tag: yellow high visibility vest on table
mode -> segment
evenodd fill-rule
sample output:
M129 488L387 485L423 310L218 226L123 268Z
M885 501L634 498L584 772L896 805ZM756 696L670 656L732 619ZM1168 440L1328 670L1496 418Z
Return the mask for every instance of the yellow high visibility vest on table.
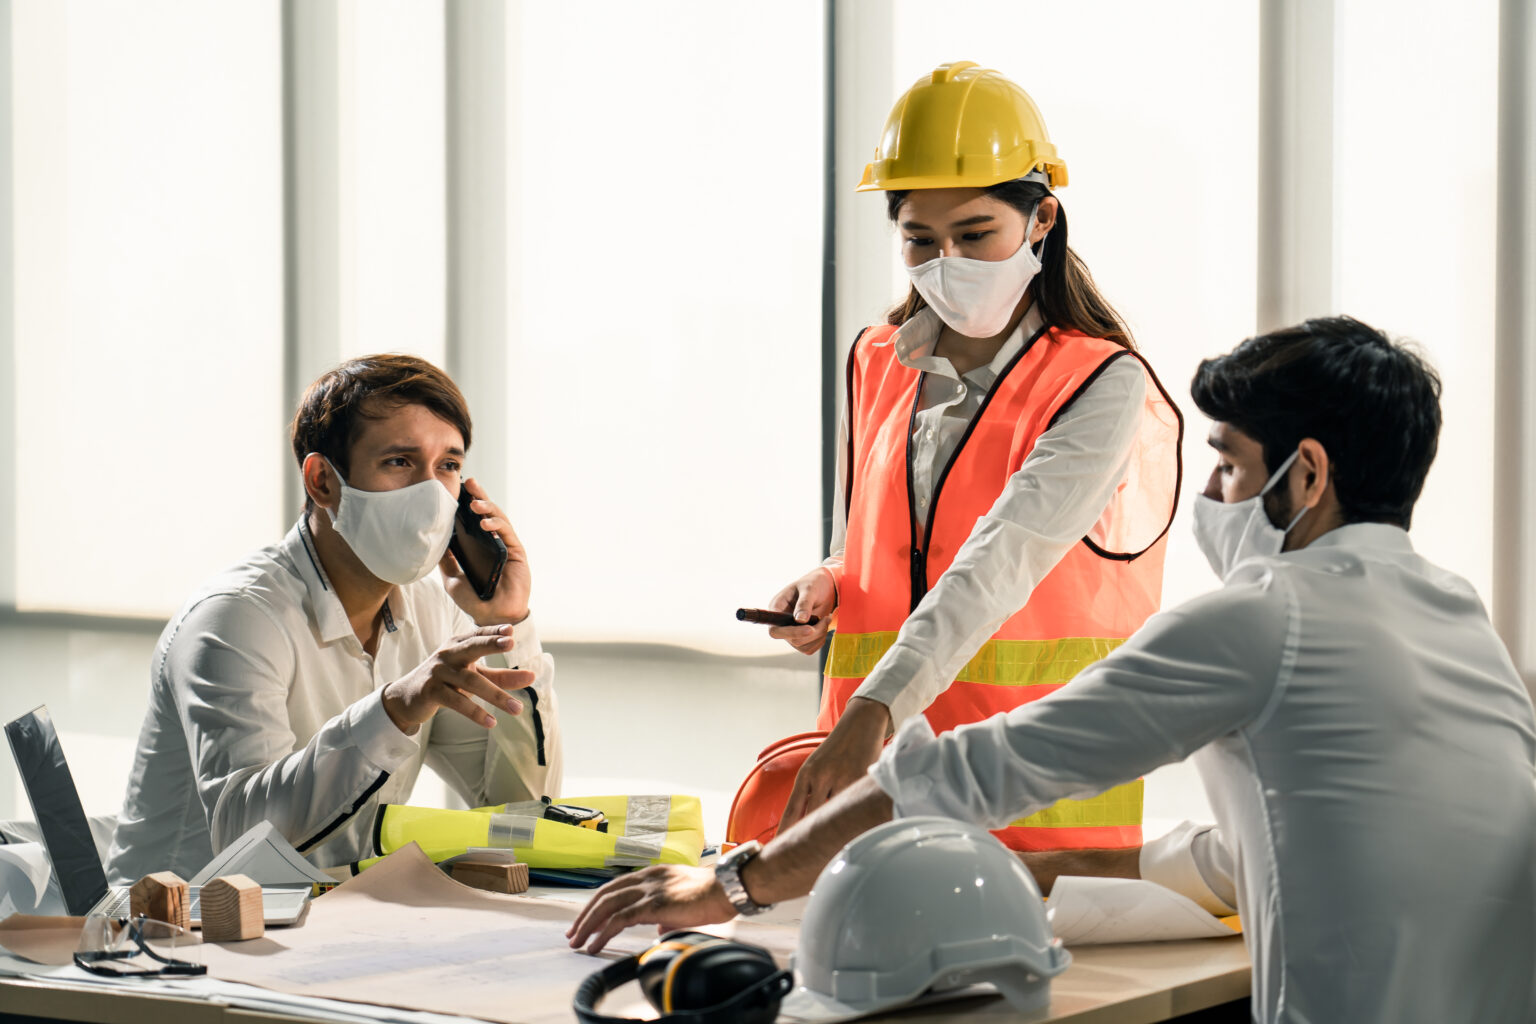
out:
M354 872L363 870L379 858L415 841L433 861L443 861L474 848L510 849L531 868L562 869L637 867L660 863L699 864L704 842L701 805L698 797L682 795L631 795L563 798L561 802L599 810L607 819L606 831L558 822L528 814L506 813L506 804L465 810L453 810L385 804L379 808L374 831L374 857L355 863Z

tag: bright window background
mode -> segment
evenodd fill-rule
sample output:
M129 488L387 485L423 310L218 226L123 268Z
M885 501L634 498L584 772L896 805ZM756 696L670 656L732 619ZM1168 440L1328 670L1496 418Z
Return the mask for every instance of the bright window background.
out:
M18 0L11 5L14 71L16 420L18 433L17 592L20 607L132 614L167 614L207 575L273 538L281 462L282 242L279 10L268 0L226 0L214 6L181 0Z
M341 343L341 358L388 351L413 353L442 366L444 356L446 288L444 30L442 0L354 0L343 9L354 22L356 44L352 67L341 68L354 114L353 150L343 158L342 182L352 181L355 219L350 233L355 271L352 323L356 330Z
M518 5L510 60L514 349L509 354L509 507L536 560L540 625L549 639L672 643L739 655L785 651L730 617L735 606L761 602L820 558L820 325L825 13L821 0L799 0L762 11L694 1ZM281 4L271 0L12 0L16 480L17 595L23 608L165 617L214 571L278 537L292 518L279 499L290 472L283 390ZM1258 4L1197 0L1169 9L1121 0L1072 5L1001 0L895 1L890 99L940 62L967 58L1000 69L1032 92L1072 173L1063 197L1077 248L1188 416L1184 507L1173 527L1164 600L1171 605L1215 584L1189 536L1188 504L1211 464L1186 390L1196 362L1252 333L1255 299ZM1337 0L1334 251L1337 309L1421 341L1445 378L1446 429L1413 532L1419 549L1487 591L1494 549L1490 531L1494 135L1497 18L1495 0L1473 0L1450 11L1422 0ZM442 362L445 282L443 0L341 0L339 191L342 206L338 357L396 349ZM659 777L730 787L762 743L812 712L810 680L748 679L736 659L702 659L686 672L660 656L641 672L601 650L561 657L574 775L629 774L643 756ZM90 808L112 807L140 717L151 634L27 629L0 630L4 718L46 698L59 715ZM710 724L706 745L661 766L639 743L658 715L668 730L691 692L690 725ZM675 688L649 719L614 717L634 686ZM1199 814L1197 787L1183 775L1175 797L1150 814ZM870 298L870 320L905 288L890 242L890 294ZM867 124L840 125L872 148L885 110ZM879 204L842 178L838 202ZM0 817L15 811L13 788L0 779Z
M520 345L510 355L510 512L537 562L537 610L544 635L558 639L670 642L730 653L782 653L784 646L733 620L734 608L761 603L819 561L821 432L819 396L824 79L823 5L807 0L763 10L701 1L638 4L528 4L522 8L520 202L511 212L511 236L521 242Z
M1494 0L1467 0L1453 8L1423 0L1340 0L1336 30L1340 57L1335 97L1335 214L1338 308L1392 334L1416 339L1440 372L1444 385L1440 449L1416 512L1412 534L1416 548L1429 559L1464 576L1488 599L1495 553L1492 533L1495 213L1498 5Z
M1126 0L1078 4L1017 3L1010 0L962 0L940 6L915 0L897 3L893 98L938 64L967 59L998 70L1020 84L1039 106L1052 140L1068 167L1071 183L1060 191L1072 248L1085 260L1102 292L1127 320L1141 350L1186 416L1184 490L1171 533L1164 585L1164 607L1214 588L1216 581L1191 539L1188 501L1202 487L1211 467L1205 423L1188 398L1188 385L1200 358L1229 349L1253 332L1256 300L1258 45L1257 5L1213 0L1185 4L1174 19L1166 6ZM893 295L904 292L906 277L897 270ZM880 126L865 129L872 150Z

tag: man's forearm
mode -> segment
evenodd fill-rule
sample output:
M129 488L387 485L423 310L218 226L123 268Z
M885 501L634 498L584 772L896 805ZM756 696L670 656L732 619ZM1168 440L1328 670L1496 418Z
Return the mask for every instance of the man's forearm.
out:
M764 905L796 898L809 892L824 866L852 839L893 817L893 802L872 778L866 776L767 845L761 854L742 867L742 883L753 901Z
M1078 849L1020 852L1018 856L1034 877L1043 895L1049 895L1058 877L1065 875L1126 878L1135 879L1140 878L1139 862L1140 847L1125 849Z

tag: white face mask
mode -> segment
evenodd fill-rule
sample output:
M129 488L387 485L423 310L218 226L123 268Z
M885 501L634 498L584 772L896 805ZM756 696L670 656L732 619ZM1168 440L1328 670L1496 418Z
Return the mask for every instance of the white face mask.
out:
M453 529L458 502L438 480L425 480L397 490L365 491L350 487L332 465L342 491L338 507L331 515L333 528L343 538L369 571L380 580L399 585L414 583L428 575L446 551Z
M1030 283L1041 269L1041 261L1028 242L1036 223L1035 211L1031 211L1023 241L1013 255L1001 261L978 260L957 256L940 256L906 270L914 287L947 325L964 337L989 338L999 334L1007 325Z
M1236 565L1248 558L1273 556L1281 553L1286 535L1293 529L1309 509L1302 508L1284 529L1273 526L1263 507L1263 498L1284 476L1299 455L1299 451L1292 454L1268 480L1257 496L1239 502L1227 503L1202 495L1197 495L1193 508L1193 530L1198 544L1217 576L1224 580Z

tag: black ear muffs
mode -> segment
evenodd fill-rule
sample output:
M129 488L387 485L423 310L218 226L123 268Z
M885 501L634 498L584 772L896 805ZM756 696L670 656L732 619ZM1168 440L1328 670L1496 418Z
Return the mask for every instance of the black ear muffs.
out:
M666 1020L687 1024L770 1024L776 1018L781 1000L792 984L791 972L779 969L766 949L697 932L681 931L668 933L643 953L617 961L588 977L578 989L572 1007L582 1024L627 1024L630 1018L610 1017L597 1012L597 1002L628 981L638 980L645 997Z

